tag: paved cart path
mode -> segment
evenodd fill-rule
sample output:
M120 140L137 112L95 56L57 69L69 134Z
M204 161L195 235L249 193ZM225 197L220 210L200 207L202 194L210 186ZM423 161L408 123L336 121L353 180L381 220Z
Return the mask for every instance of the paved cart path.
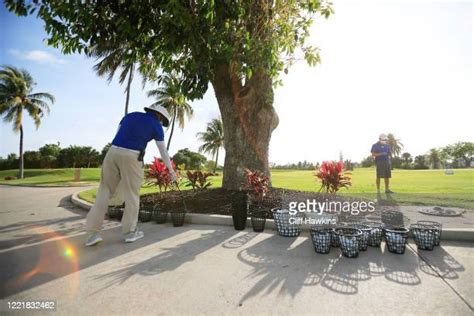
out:
M83 228L85 212L72 206L69 201L69 195L84 188L33 188L0 186L0 294L3 309L7 301L47 299L56 301L58 313L66 315L87 314L171 314L176 313L237 314L288 314L315 313L388 314L415 313L472 314L474 303L474 243L446 242L431 252L418 252L412 244L403 256L387 253L384 246L380 249L371 248L356 259L342 258L338 249L332 249L329 255L315 255L307 231L299 238L285 238L277 236L271 230L258 234L248 230L237 232L230 227L190 225L175 229L171 225L139 224L145 232L145 239L133 244L122 244L119 223L107 221L103 244L93 248L85 248L82 244L84 240Z

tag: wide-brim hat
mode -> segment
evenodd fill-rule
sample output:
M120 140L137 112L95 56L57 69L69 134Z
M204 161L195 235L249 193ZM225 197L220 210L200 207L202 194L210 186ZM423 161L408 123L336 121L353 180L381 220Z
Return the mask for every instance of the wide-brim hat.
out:
M168 127L170 123L171 117L169 113L164 107L159 105L154 104L143 108L146 111L153 111L158 113L162 115L163 120L162 124L164 127Z

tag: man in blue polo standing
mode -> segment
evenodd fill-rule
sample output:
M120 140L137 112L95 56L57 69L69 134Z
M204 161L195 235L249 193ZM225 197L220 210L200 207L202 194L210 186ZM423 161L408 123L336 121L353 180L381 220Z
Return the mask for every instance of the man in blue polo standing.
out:
M376 166L376 180L377 194L381 193L380 192L380 179L383 178L385 186L385 193L390 194L395 192L390 190L389 186L389 182L391 177L391 165L390 156L391 150L389 145L387 136L384 134L379 135L379 141L372 146L371 153L375 160Z
M86 219L86 230L88 234L85 246L92 246L101 242L100 230L107 210L110 197L114 194L118 184L122 182L125 208L121 223L125 242L133 242L144 237L144 232L137 230L139 206L139 191L144 178L143 163L143 158L147 144L150 140L155 140L161 156L171 175L172 181L176 181L177 177L171 165L170 158L165 146L163 126L169 126L170 116L166 109L158 105L153 105L144 108L145 112L133 112L124 116L120 123L119 128L105 157L102 166L101 180L94 205L89 212Z

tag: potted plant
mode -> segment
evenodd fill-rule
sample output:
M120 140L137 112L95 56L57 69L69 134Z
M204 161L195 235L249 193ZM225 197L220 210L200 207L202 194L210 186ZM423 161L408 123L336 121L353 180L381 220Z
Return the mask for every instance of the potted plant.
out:
M264 230L267 216L267 211L264 207L263 202L265 196L269 190L269 177L260 172L262 171L245 169L245 174L247 187L249 191L250 201L249 207L251 218L252 227L255 232L261 232Z
M155 157L153 162L150 166L149 170L146 174L148 180L149 178L148 184L154 185L158 186L159 190L159 196L160 202L163 197L163 193L167 191L172 185L172 181L170 173L165 164L159 159ZM168 212L162 209L163 208L159 206L159 202L153 207L152 216L157 223L165 223L168 216ZM176 167L173 161L171 161L172 168L175 169Z
M352 185L352 181L351 172L344 170L344 165L342 161L337 162L333 161L324 161L316 172L315 175L317 179L321 182L321 186L319 192L324 191L327 193L335 194L342 188L347 188Z
M342 161L337 162L331 161L324 161L315 172L315 176L317 180L321 182L321 186L319 192L323 191L328 194L335 194L342 188L348 188L351 184L351 173L344 170L344 165ZM338 227L332 230L331 235L331 247L340 247L340 235L336 232L345 232L342 227ZM315 233L319 227L315 227L314 229Z
M186 177L187 181L185 185L190 188L195 192L204 190L211 186L212 184L208 179L208 177L212 176L212 173L199 171L189 171L189 169L186 173Z

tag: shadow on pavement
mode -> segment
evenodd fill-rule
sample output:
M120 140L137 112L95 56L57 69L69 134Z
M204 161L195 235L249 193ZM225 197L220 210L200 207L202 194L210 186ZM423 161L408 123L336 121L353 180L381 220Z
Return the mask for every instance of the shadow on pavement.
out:
M145 232L145 238L132 244L125 244L122 239L121 227L117 227L103 231L103 243L94 247L86 247L83 245L85 237L84 233L78 236L47 241L34 245L4 251L0 253L0 261L2 265L0 272L0 299L70 274L105 261L165 239L170 238L183 232L183 229L177 229L169 226L152 224L148 225L140 224L140 228ZM56 231L42 232L48 235L48 238L61 237ZM158 228L160 233L155 233Z
M258 233L254 232L248 232L243 235L238 236L229 240L222 244L222 247L228 249L234 249L242 247L258 235Z
M436 276L440 276L445 279L449 279L451 280L459 278L459 272L465 271L465 268L453 257L449 253L444 250L442 245L439 247L435 247L432 252L428 253L425 251L417 250L420 270L429 275ZM465 247L469 247L468 245L464 245ZM470 247L474 247L471 244Z
M143 275L156 275L168 271L174 271L182 265L186 263L194 260L196 256L220 244L234 235L239 232L223 229L219 229L217 225L214 231L208 232L209 228L200 228L198 225L183 229L174 229L183 232L191 230L196 230L205 229L206 231L199 234L196 238L189 240L170 248L163 248L163 252L149 259L135 263L96 277L96 280L107 282L102 288L95 292L89 295L93 295L106 289L111 286L124 283L132 276L136 274Z
M421 284L420 271L439 277L420 257L414 245L407 247L404 255L400 255L389 253L384 242L380 248L370 247L366 252L361 252L358 258L352 259L342 256L340 249L333 248L329 254L315 254L310 239L305 237L304 241L294 246L301 238L287 238L274 235L268 238L240 251L237 256L239 260L253 267L253 271L246 277L258 280L255 284L241 299L240 303L244 303L248 299L259 294L269 293L276 288L280 288L280 293L294 297L303 287L320 285L338 294L353 295L358 293L359 283L371 280L373 278L384 277L387 281L408 286ZM445 251L442 246L436 248L431 255L429 261L433 268L439 270L441 275L458 278L457 271L464 271L464 267Z

